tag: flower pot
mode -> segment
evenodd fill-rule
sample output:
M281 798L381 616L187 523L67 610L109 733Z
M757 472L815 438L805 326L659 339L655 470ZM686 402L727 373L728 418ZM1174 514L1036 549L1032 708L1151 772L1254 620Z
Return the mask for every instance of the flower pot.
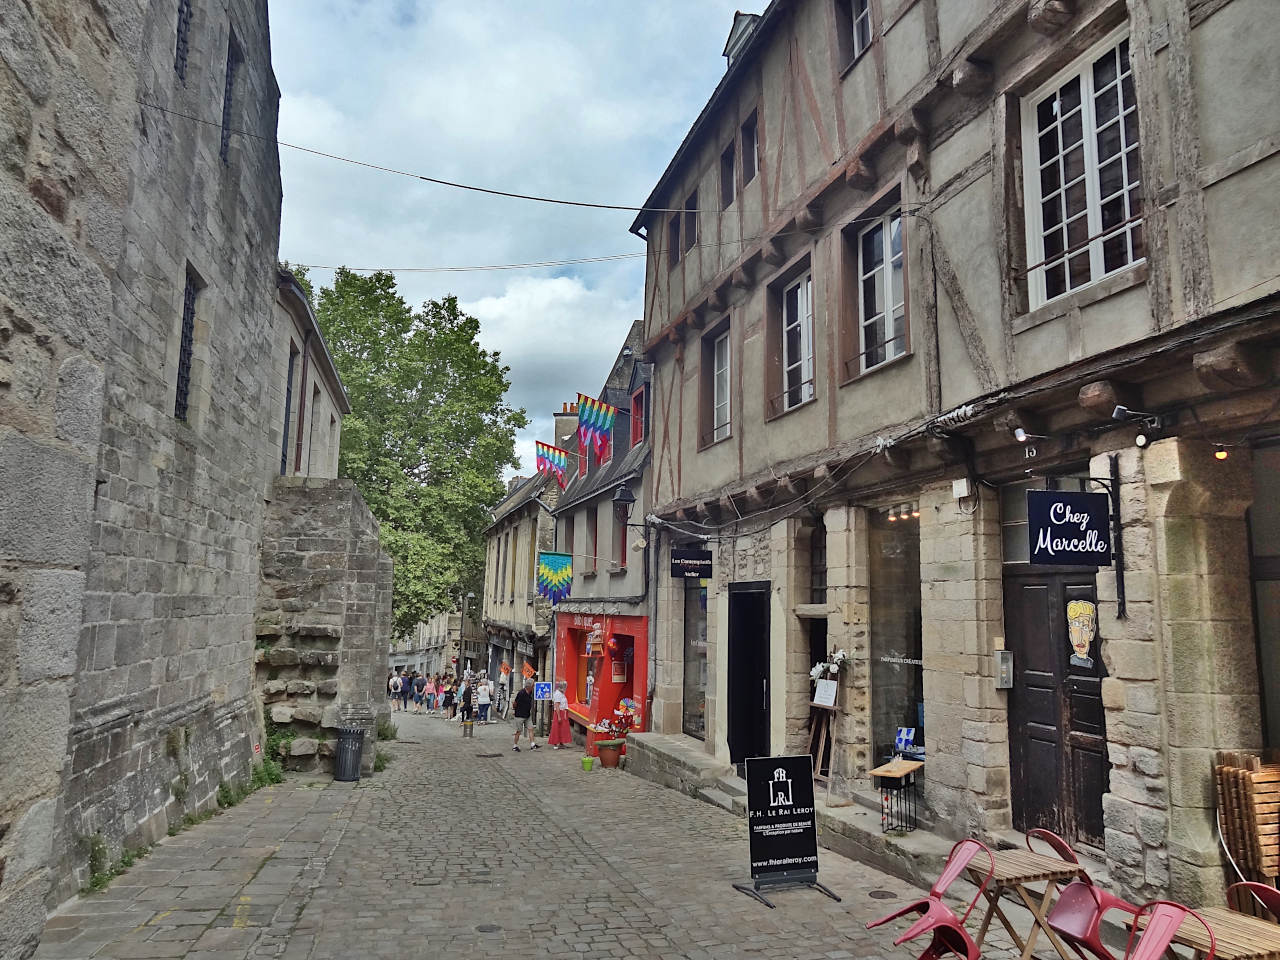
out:
M602 768L618 768L621 751L622 741L617 740L599 741L596 744Z
M591 771L593 767L594 758L590 756L583 756L581 759L582 769L587 772Z

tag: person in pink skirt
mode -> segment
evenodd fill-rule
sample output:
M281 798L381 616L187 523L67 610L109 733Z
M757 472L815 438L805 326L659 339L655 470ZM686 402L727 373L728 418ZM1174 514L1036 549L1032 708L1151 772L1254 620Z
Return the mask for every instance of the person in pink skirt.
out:
M572 734L569 720L567 696L565 692L568 684L564 681L558 681L553 694L553 714L548 743L552 745L553 749L560 749L564 746L572 743Z

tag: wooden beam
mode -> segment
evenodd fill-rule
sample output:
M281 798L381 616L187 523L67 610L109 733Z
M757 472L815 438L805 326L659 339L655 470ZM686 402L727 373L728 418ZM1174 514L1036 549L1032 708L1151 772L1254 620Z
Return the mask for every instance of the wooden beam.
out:
M1037 32L1047 36L1055 35L1067 25L1075 14L1075 0L1030 0L1027 11L1027 21L1030 27Z
M727 309L728 303L725 286L722 285L714 289L708 298L707 303L708 310L717 314L722 313Z
M956 92L966 96L975 96L983 93L989 89L992 79L992 74L989 65L969 60L965 60L956 67L951 76L952 87Z
M862 157L856 157L845 167L844 174L846 183L850 188L861 191L866 191L872 189L876 182L874 169L870 163Z
M786 254L780 243L777 240L771 239L765 242L762 252L762 258L764 262L772 266L780 266L786 259Z
M822 227L822 208L820 203L811 203L797 214L796 221L796 227L802 231L811 233L819 231Z
M994 390L997 384L996 374L989 357L975 318L967 302L946 250L933 226L928 224L926 228L933 251L933 262L938 282L950 302L951 308L976 377L984 392Z
M940 436L929 436L926 441L926 448L929 453L948 464L961 464L966 462L972 453L972 443L966 436L945 434Z
M927 131L927 126L923 112L915 108L911 108L904 112L896 121L894 127L894 136L900 143L907 144L923 139Z
M752 284L751 272L745 266L734 269L731 279L732 286L742 289L748 289Z
M1193 368L1197 377L1206 388L1213 391L1262 386L1269 379L1267 351L1257 347L1247 350L1238 340L1204 352L1196 353L1193 357Z
M912 459L910 450L897 446L890 446L885 449L883 455L887 463L894 469L900 471L906 471L910 469Z
M1133 409L1142 409L1142 402L1138 389L1132 385L1110 380L1100 380L1084 384L1078 392L1078 403L1081 408L1100 419L1110 420L1117 405L1123 405Z

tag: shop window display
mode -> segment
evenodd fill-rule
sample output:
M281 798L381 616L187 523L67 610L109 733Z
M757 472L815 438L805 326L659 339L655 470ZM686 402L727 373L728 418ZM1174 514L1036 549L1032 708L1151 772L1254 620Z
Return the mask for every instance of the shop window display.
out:
M706 737L706 690L708 678L707 653L707 590L705 581L686 581L685 587L684 642L684 663L682 729L685 734L702 739Z
M919 512L915 504L907 503L870 511L870 637L873 750L877 763L892 757L897 750L899 728L915 730L913 755L922 754L925 742L922 655Z

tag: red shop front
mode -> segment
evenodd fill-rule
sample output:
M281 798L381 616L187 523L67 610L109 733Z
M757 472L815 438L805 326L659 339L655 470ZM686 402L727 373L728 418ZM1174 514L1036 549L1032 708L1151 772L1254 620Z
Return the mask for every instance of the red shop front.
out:
M637 719L633 730L647 730L646 697L648 689L648 618L643 616L616 616L557 613L557 638L556 679L566 681L571 722L586 728L588 752L595 756L594 742L609 736L590 729L600 720L611 716L623 700L631 700L636 706Z

